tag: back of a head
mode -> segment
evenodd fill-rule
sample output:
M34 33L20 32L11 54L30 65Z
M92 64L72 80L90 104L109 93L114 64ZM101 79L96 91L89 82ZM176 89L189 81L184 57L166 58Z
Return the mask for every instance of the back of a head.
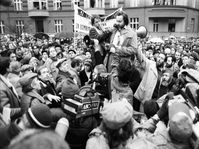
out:
M119 64L118 69L117 67L118 72L118 76L119 82L126 83L130 82L129 81L130 74L132 69L132 66L130 60L126 59L122 59Z
M74 68L77 66L79 66L82 61L78 58L73 58L75 59L72 59L71 63L71 67Z
M67 142L56 133L53 131L34 130L33 130L26 130L21 133L14 139L13 140L8 148L9 149L70 149L69 144L68 146Z
M1 75L5 75L7 73L7 69L8 69L10 64L10 60L9 57L1 57L0 60L0 73Z
M12 73L16 73L17 75L20 71L21 67L21 63L17 61L12 61L10 64L10 72Z
M182 142L187 141L191 136L193 132L192 126L193 124L192 120L190 116L189 109L189 107L183 103L174 103L170 106L169 107L169 133L171 137L171 139L178 140L176 141Z

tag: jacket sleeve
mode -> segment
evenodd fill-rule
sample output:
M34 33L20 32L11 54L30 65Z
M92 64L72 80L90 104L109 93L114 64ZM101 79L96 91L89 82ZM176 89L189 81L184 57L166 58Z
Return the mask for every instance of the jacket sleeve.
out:
M112 33L108 31L101 33L103 34L99 34L96 30L97 29L91 28L89 32L89 37L92 39L96 39L100 42L102 42L108 38L111 34Z
M0 90L0 103L2 107L7 107L11 109L11 114L10 112L11 120L13 120L21 116L22 114L21 108L10 108L11 104L10 106L9 100L10 100L6 94L7 93L2 90Z
M130 36L125 39L126 41L124 41L124 46L118 47L116 47L116 53L121 56L128 56L134 54L135 54L135 52L137 48L137 36L135 32L131 32L132 36L131 34L131 38ZM126 44L125 42L127 42Z

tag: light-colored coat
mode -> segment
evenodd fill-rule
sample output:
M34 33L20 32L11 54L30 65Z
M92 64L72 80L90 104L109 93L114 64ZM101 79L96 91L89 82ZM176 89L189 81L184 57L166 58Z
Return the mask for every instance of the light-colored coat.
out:
M156 65L156 62L153 61L146 58L144 54L142 53L141 49L137 49L137 53L136 51L137 57L138 59L143 68L144 72L142 80L135 93L134 96L136 98L142 102L147 101L145 100L150 100L152 97L155 87L157 83L158 77L158 73Z

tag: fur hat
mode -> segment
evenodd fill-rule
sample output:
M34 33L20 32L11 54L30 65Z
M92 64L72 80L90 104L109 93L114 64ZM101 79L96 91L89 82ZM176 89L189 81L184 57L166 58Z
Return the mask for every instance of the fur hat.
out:
M32 127L37 128L50 128L52 121L52 115L50 109L47 105L43 104L38 104L34 106L30 107L26 113L27 118Z
M26 74L22 77L20 78L19 83L21 84L22 88L23 91L24 89L27 90L31 89L31 85L32 81L36 76L37 78L37 74L35 73L28 73Z
M121 100L121 101L110 103L106 103L103 108L101 112L103 120L107 127L114 130L123 127L126 123L130 121L133 115L133 108L131 104L126 100Z

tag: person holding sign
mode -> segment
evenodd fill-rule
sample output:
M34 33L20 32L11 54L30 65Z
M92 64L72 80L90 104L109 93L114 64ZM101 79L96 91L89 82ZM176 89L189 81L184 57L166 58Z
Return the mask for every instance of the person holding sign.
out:
M90 39L92 39L94 41L93 46L95 51L94 53L95 61L95 65L103 64L104 59L106 54L105 50L105 46L104 41L109 37L110 33L109 31L103 31L103 30L100 25L100 23L101 21L99 16L93 16L91 19L92 28L90 29L89 34Z

